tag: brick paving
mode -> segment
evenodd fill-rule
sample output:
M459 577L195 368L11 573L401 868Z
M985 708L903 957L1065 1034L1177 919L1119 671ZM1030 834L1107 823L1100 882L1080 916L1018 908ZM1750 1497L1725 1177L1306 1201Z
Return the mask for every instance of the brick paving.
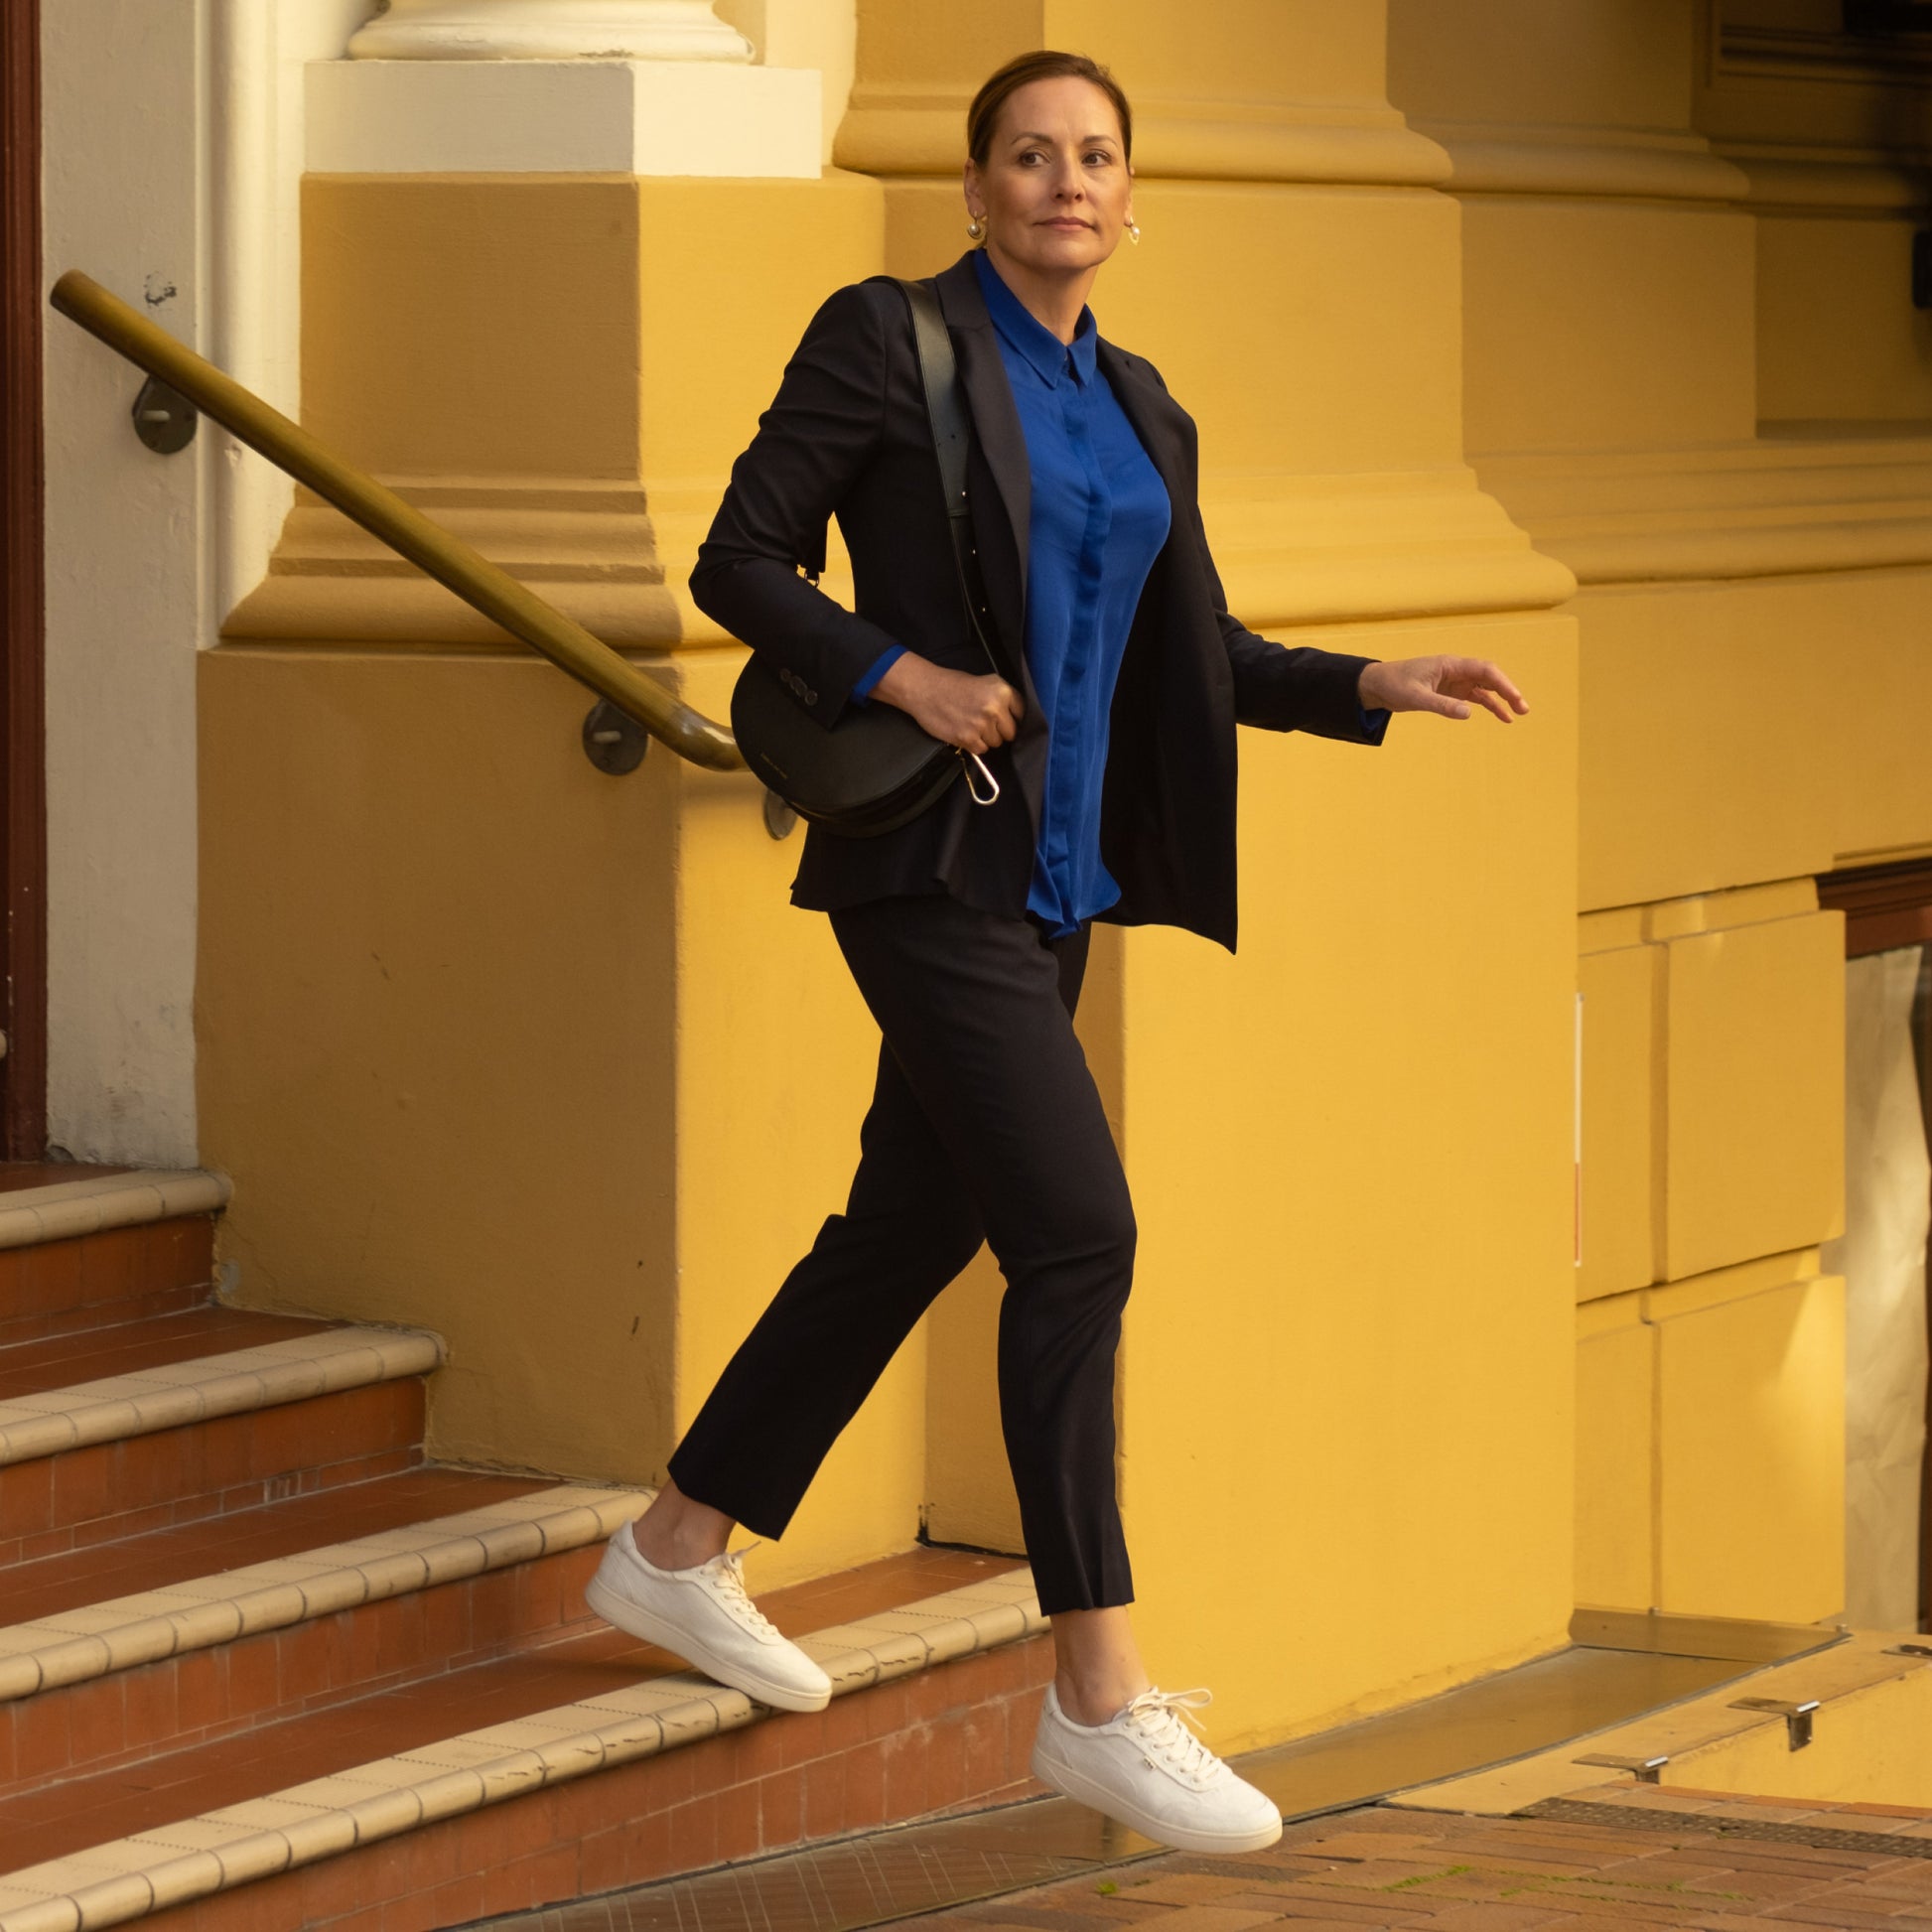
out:
M1376 1928L1418 1928L1418 1932L1627 1932L1657 1926L1716 1932L1883 1927L1889 1932L1932 1932L1932 1813L1875 1806L1801 1805L1618 1786L1587 1794L1591 1804L1555 1807L1559 1815L1486 1818L1376 1806L1291 1826L1277 1848L1233 1860L1171 1855L921 1917L920 1932L1118 1932L1130 1922L1153 1932L1247 1932L1278 1923L1284 1932L1376 1932Z

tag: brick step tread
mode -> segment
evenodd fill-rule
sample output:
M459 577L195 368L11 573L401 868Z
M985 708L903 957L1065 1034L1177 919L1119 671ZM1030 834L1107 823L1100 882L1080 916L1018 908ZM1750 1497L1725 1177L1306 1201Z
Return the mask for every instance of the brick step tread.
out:
M136 1836L300 1783L345 1775L364 1764L423 1750L480 1727L532 1722L555 1710L626 1695L642 1682L683 1672L680 1660L601 1625L591 1631L252 1730L105 1771L38 1785L0 1800L0 1871L83 1854L105 1842ZM760 1606L787 1635L849 1627L941 1591L1031 1591L1030 1575L1009 1560L923 1550L760 1597ZM924 1656L916 1641L905 1652ZM0 1877L0 1902L9 1881Z
M90 1233L0 1250L0 1351L56 1335L100 1328L181 1311L206 1304L213 1294L213 1216L198 1214L97 1230Z
M219 1212L229 1197L229 1186L224 1177L200 1171L142 1170L104 1173L87 1169L76 1177L0 1191L0 1250L91 1234L109 1228L140 1225L177 1216Z
M208 1351L206 1326L187 1356L170 1353L105 1378L0 1396L0 1466L366 1385L428 1374L441 1363L441 1339L421 1331L293 1321L294 1332L254 1344ZM285 1317L251 1317L238 1311L208 1310L151 1324L172 1329L221 1316L240 1321L281 1322ZM219 1331L232 1337L264 1330L228 1327Z
M161 1316L45 1337L0 1349L0 1405L194 1359L309 1334L337 1325L308 1317L271 1314L207 1305Z
M123 1769L283 1725L603 1628L585 1603L585 1590L602 1555L602 1543L587 1541L296 1621L0 1703L0 1804L18 1792Z
M414 1376L378 1382L73 1449L62 1453L0 1465L0 1568L22 1565L160 1530L255 1509L280 1499L317 1494L421 1467L427 1383Z
M8 1571L0 1615L18 1625L180 1582L256 1564L522 1496L552 1486L548 1479L451 1467L428 1466L315 1493L307 1493L16 1565Z
M30 1835L41 1862L0 1878L0 1932L68 1932L119 1923L350 1851L757 1723L797 1739L802 1757L823 1741L832 1713L803 1718L767 1714L751 1700L682 1670L640 1677L649 1655L633 1648L628 1671L606 1662L604 1685L580 1678L573 1698L509 1718L470 1705L470 1725L319 1771L280 1751L257 1756L251 1794L191 1811L207 1786L169 1781L159 1763L145 1795L160 1815L112 1837L74 1838L74 1821L49 1819ZM986 1575L907 1603L902 1588L883 1592L893 1607L807 1633L798 1626L811 1587L773 1596L766 1609L828 1668L837 1698L868 1691L943 1663L1016 1642L1043 1628L1029 1574L980 1560Z
M554 1485L444 1516L394 1524L351 1540L303 1549L213 1574L192 1573L155 1587L0 1627L0 1702L22 1698L401 1595L602 1540L640 1510L645 1499L638 1491Z

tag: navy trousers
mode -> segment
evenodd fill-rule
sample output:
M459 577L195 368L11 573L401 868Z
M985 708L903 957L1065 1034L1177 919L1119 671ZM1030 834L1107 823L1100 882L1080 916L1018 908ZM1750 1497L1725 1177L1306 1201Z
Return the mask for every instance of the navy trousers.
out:
M987 1241L1005 1276L997 1354L1002 1427L1042 1610L1116 1606L1133 1598L1115 1488L1114 1367L1137 1236L1126 1180L1072 1020L1086 963L1089 929L1055 940L1031 921L992 916L938 893L879 900L830 914L837 940L883 1035L877 1085L861 1134L861 1158L845 1213L831 1216L727 1367L668 1465L680 1489L765 1537L782 1534L819 1464L921 1313Z

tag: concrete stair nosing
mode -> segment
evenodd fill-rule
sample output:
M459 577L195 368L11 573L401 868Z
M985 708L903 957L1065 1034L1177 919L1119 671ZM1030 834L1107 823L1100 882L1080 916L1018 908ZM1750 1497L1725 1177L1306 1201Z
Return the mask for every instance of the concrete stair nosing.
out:
M421 1330L356 1325L226 1351L0 1401L0 1466L41 1459L73 1450L382 1382L432 1373L444 1357L441 1338Z
M362 1538L80 1607L0 1630L0 1704L199 1650L599 1542L641 1510L648 1497L640 1491L563 1486Z
M197 1170L141 1170L119 1174L97 1175L0 1194L0 1250L33 1245L191 1214L218 1213L230 1198L230 1184L223 1175Z

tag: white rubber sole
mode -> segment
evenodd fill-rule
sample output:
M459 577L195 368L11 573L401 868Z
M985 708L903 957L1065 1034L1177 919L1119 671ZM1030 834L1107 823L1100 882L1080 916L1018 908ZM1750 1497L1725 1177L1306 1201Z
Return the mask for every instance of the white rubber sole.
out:
M1159 1819L1041 1750L1036 1743L1031 1762L1034 1776L1061 1795L1110 1817L1158 1844L1197 1854L1238 1854L1266 1849L1281 1840L1284 1828L1279 1814L1269 1827L1219 1833L1190 1830Z
M587 1605L601 1618L632 1636L672 1652L728 1688L737 1689L758 1702L776 1709L807 1714L824 1710L832 1700L829 1686L822 1694L803 1693L726 1661L669 1619L658 1616L616 1591L596 1574L584 1589Z

